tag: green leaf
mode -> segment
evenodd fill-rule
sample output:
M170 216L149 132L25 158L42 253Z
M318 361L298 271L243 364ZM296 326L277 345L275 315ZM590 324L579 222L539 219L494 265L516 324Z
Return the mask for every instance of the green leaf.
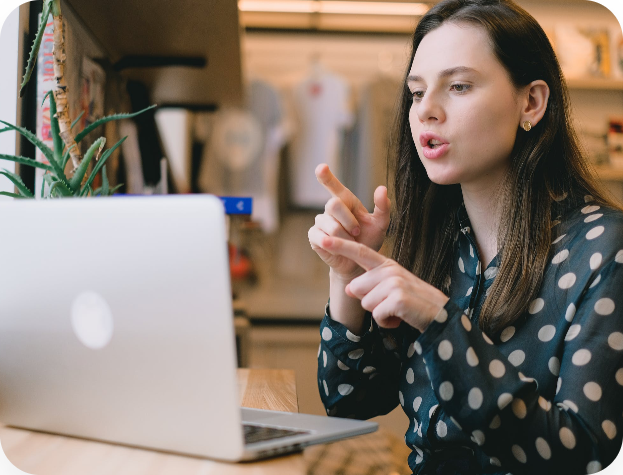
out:
M64 170L70 158L70 153L69 151L73 148L77 146L77 144L70 146L69 148L65 153L63 156L62 162L61 165L63 169Z
M5 196L13 197L14 198L27 198L23 196L18 194L8 192L0 191L0 195Z
M50 172L54 172L52 166L42 163L26 157L8 155L4 154L0 154L0 160L4 159L25 165L27 165L46 170Z
M30 198L34 197L33 195L23 182L20 176L5 169L2 171L0 171L0 175L6 176L15 186L19 191L22 196Z
M45 174L43 178L50 188L49 189L47 198L56 197L72 197L75 195L73 193L67 185L67 184L60 181L52 175Z
M83 188L83 190L92 183L95 177L100 170L105 164L107 160L118 147L124 142L127 136L120 140L110 149L105 151L104 153L93 169L90 175ZM84 196L84 192L80 194Z
M51 2L47 1L44 4L42 13L41 22L31 49L25 74L20 89L19 96L22 97L24 93L24 88L28 83L32 74L39 50L49 15L50 14Z
M125 184L118 184L109 191L109 195L107 196L112 196L116 190L117 190L123 186Z
M50 188L50 195L55 191L58 189L59 193L64 197L73 197L74 195L70 189L63 183L59 181L55 181Z
M84 114L86 112L83 110L77 118L73 121L71 125L71 130L77 124Z
M45 176L48 176L46 175L43 176L42 184L40 192L41 199L42 198L44 197L45 186L46 182L45 180Z
M5 127L7 128L0 129L0 133L6 132L12 130L14 130L9 127Z
M53 93L50 97L50 108L51 130L53 141L53 146L54 162L53 166L57 169L57 173L65 182L67 179L64 173L64 169L60 167L64 147L64 143L60 134L60 128L58 120L56 116L57 112L56 102Z
M135 113L130 114L126 113L117 114L105 117L98 120L88 126L82 131L76 135L75 140L77 144L89 133L101 125L107 122L115 120L126 119L134 117L144 112L153 108L157 107L157 105L153 105Z
M53 151L39 139L36 136L36 135L24 128L19 126L15 126L9 123L0 120L0 124L1 123L19 132L23 135L34 145L39 148L46 157L52 166L55 163Z
M106 141L105 137L101 137L92 144L88 150L79 166L76 170L74 174L69 183L71 189L75 194L80 190L80 186L83 179L86 173L88 166L96 151L101 151Z
M104 165L102 172L102 195L105 196L109 196L109 183L106 172L106 168Z

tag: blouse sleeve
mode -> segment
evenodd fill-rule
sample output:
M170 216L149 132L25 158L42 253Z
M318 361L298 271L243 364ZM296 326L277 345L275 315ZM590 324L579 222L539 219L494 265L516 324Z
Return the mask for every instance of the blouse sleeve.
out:
M415 342L416 351L423 356L437 397L452 421L489 455L498 459L504 469L516 475L564 473L568 475L596 473L610 464L621 450L623 430L623 259L618 258L605 265L578 305L565 338L555 396L547 398L540 394L537 381L521 374L496 347L488 336L472 323L457 305L450 301L445 306L446 313L431 323Z
M366 312L364 322L365 334L356 336L344 326L330 317L328 303L325 308L325 315L320 327L321 339L318 355L318 386L322 401L329 416L346 417L360 419L367 419L388 413L398 405L398 380L401 367L400 348L402 344L401 327L394 330L381 330L371 316L371 312Z

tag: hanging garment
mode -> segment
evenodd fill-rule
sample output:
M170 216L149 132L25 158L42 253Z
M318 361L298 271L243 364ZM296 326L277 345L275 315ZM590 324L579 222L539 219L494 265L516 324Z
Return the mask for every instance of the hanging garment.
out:
M314 172L318 164L327 163L339 180L341 176L340 158L343 141L343 130L351 125L353 119L348 107L349 85L338 76L317 66L309 76L296 86L293 91L293 102L296 119L296 136L293 143L290 164L290 178L291 200L295 206L306 208L323 208L330 195L318 182Z

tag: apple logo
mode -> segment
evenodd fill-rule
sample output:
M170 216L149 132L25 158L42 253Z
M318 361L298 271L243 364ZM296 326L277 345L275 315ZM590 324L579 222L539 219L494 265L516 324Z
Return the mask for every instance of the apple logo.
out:
M71 319L73 330L80 342L89 348L95 350L104 348L111 340L113 333L113 322L112 313L108 304L101 295L93 291L86 291L79 294L74 300L71 309Z

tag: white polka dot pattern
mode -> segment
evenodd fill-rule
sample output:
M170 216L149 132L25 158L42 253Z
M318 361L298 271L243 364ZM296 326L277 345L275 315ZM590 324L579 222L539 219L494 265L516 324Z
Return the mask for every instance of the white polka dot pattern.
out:
M408 368L407 372L406 373L406 379L407 383L412 384L413 384L414 380L414 372L412 368Z
M348 357L351 359L358 359L362 357L364 353L364 350L362 349L356 349L358 350L354 350L348 353Z
M341 395L346 396L353 392L354 387L352 386L348 384L340 384L338 387L338 391Z
M604 226L597 226L589 231L586 235L586 239L588 240L592 240L602 235L605 229Z
M480 446L484 445L485 440L485 436L483 432L479 430L474 430L470 439Z
M530 314L534 314L540 312L543 308L545 303L543 299L542 298L538 298L534 300L533 300L530 305L528 309L528 310Z
M598 461L592 461L587 464L586 471L587 469L587 475L597 473L601 471L602 469L601 463Z
M498 360L494 360L490 362L489 366L489 370L491 375L496 378L500 378L505 374L506 370L504 365L502 361Z
M513 445L511 449L514 456L518 461L525 464L527 462L527 458L525 452L520 446L515 444L516 445Z
M579 324L575 324L570 326L565 337L565 341L570 341L577 337L579 334L581 329L581 325Z
M539 454L543 459L548 460L551 458L551 450L549 445L545 439L541 437L538 437L535 444L537 449L537 451Z
M609 335L608 340L608 344L612 349L616 351L620 351L623 350L623 333L618 332L614 332Z
M351 341L355 342L359 342L361 338L358 336L352 333L348 330L346 330L346 337Z
M600 400L602 395L602 391L600 385L592 381L585 384L583 388L583 391L587 398L592 401L596 402Z
M600 265L602 261L602 257L601 253L594 253L591 257L589 263L590 268L593 270L597 269Z
M595 214L587 216L584 220L585 223L589 223L594 221L602 217L604 215L600 213L597 214Z
M569 255L569 250L565 249L556 254L552 260L552 264L559 264L565 260Z
M616 425L611 421L609 420L604 420L602 423L602 428L607 437L612 440L616 437L617 431Z
M525 404L524 401L518 398L515 398L512 403L512 408L513 412L517 418L521 419L525 418L527 413L527 409Z
M445 361L449 360L452 356L453 352L453 347L449 340L443 340L439 345L438 349L438 353L440 358Z
M556 331L555 327L552 325L545 325L539 330L538 335L539 340L543 342L547 342L551 340L554 336Z
M410 462L422 466L432 450L464 437L472 438L470 444L488 449L479 459L481 472L509 472L513 464L518 471L548 473L553 466L562 472L597 473L601 462L585 456L622 439L623 413L612 405L623 392L623 321L619 318L623 300L623 214L592 201L576 205L584 196L573 194L552 212L552 241L540 287L526 300L524 313L515 319L501 320L503 324L491 328L481 314L484 301L502 268L499 256L490 261L488 269L479 259L473 235L463 222L454 245L453 264L440 289L451 299L437 313L426 331L419 333L373 326L364 336L355 335L335 320L323 320L318 358L318 387L328 415L366 419L374 415L374 411L397 402L413 422L404 439L413 452ZM574 203L575 209L567 213L565 203ZM600 447L578 448L598 441ZM402 375L399 381L390 381L393 373ZM507 451L495 454L494 445ZM525 272L532 271L528 262Z
M504 409L508 404L512 402L513 398L513 396L509 393L504 393L499 396L498 401L498 406L500 410Z
M560 366L560 362L558 358L556 357L551 357L549 361L548 362L548 367L550 371L554 376L558 376L559 374Z
M439 391L441 399L445 401L449 401L452 397L454 393L454 389L452 383L448 381L442 382L439 388Z
M609 298L602 298L596 302L594 308L595 312L601 315L606 316L612 314L614 310L615 306L614 301Z
M444 421L439 421L436 426L436 430L437 434L441 439L447 435L447 426Z
M562 427L559 432L560 439L564 447L570 450L574 448L576 443L575 435L573 433L570 429L566 427Z
M567 289L571 288L574 284L576 280L576 275L573 273L568 273L564 275L563 275L558 282L558 286L562 289Z
M519 366L520 365L524 362L525 358L525 353L521 350L516 350L509 354L508 358L509 362L515 366Z
M571 322L572 321L576 311L576 307L575 306L572 302L568 307L565 314L565 319L569 322Z
M478 388L472 388L468 394L468 403L470 407L474 410L476 410L480 408L482 404L483 400L483 395L482 391Z
M467 351L466 355L466 359L469 365L473 367L477 366L479 362L477 355L476 355L474 350L471 346Z
M499 416L500 415L496 415L492 420L489 426L489 428L494 429L496 429L500 427L501 425L501 420Z

